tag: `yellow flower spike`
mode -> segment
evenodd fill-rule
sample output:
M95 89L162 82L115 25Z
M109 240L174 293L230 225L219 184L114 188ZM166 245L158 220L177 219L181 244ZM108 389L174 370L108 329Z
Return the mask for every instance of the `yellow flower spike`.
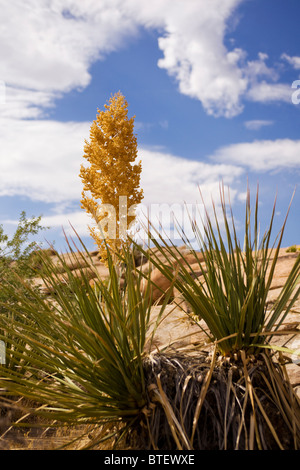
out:
M142 167L140 162L134 164L137 156L137 140L134 134L134 117L128 119L128 104L123 95L119 92L110 98L109 103L104 105L105 111L98 110L97 116L90 129L90 142L85 141L84 150L84 157L91 166L87 167L82 165L79 175L83 183L81 206L87 213L91 215L97 227L90 227L90 232L98 247L103 260L107 259L106 243L111 247L113 251L118 250L126 238L126 230L135 219L134 206L140 203L143 198L143 191L139 187Z

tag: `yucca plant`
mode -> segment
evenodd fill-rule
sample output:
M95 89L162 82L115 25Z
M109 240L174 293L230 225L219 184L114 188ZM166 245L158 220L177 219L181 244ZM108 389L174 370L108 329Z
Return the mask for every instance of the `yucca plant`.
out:
M174 427L179 422L177 437L184 448L217 449L241 449L300 448L300 415L299 400L289 382L281 352L292 353L289 349L272 345L272 336L280 334L280 328L299 295L300 255L296 258L295 263L275 303L270 307L268 303L268 295L279 255L286 219L278 236L271 246L271 235L275 211L275 201L268 228L261 238L258 214L258 190L254 213L251 212L249 190L246 203L244 244L239 242L231 208L225 202L224 186L220 190L223 225L213 204L214 219L210 217L206 209L202 227L191 221L199 246L197 250L190 245L190 249L198 263L189 265L184 255L169 239L165 240L159 232L153 237L154 228L150 226L149 234L153 248L143 253L155 267L173 283L186 305L187 314L195 320L213 347L213 352L204 357L195 349L193 358L165 356L152 364L156 374L165 375L165 394L173 405L173 417L168 424ZM284 334L299 334L298 329L291 331L284 330ZM183 244L189 245L189 241L181 231ZM170 376L178 385L175 391ZM208 328L203 328L203 320Z
M151 239L154 248L144 252L144 256L169 279L173 281L175 286L188 304L195 318L203 319L209 328L209 340L218 342L218 348L222 355L231 356L243 350L248 354L254 354L261 348L265 348L267 342L278 330L300 293L300 287L296 288L300 274L300 256L298 256L287 280L277 300L269 310L267 300L278 258L287 217L279 234L271 247L271 237L275 211L274 205L269 226L260 241L260 229L258 217L258 191L256 196L255 213L251 212L249 190L246 205L244 242L242 246L238 240L233 215L228 216L228 208L225 203L224 188L220 188L221 206L223 217L223 227L218 219L214 205L214 220L206 213L202 228L190 219L199 248L192 247L184 232L181 232L183 243L190 247L190 252L194 254L193 268L186 260L185 255L170 240L166 239L156 230L158 236ZM254 215L254 230L252 234L251 216ZM156 228L150 227L149 238L151 233Z
M40 276L54 295L46 296L21 279L22 287L19 293L19 316L14 322L2 316L0 330L5 332L0 337L5 341L7 337L12 337L11 343L22 341L23 349L14 350L18 364L24 366L14 368L0 367L0 387L3 403L14 405L16 397L22 397L35 405L24 411L47 418L47 427L50 419L62 425L92 425L98 427L104 423L117 424L119 432L134 428L141 421L148 406L148 395L143 363L146 352L145 345L150 338L146 336L150 321L151 301L151 288L142 296L140 287L141 277L135 270L132 250L124 245L118 263L114 263L108 249L109 280L103 280L99 276L84 245L76 254L89 263L91 269L95 269L95 278L92 286L83 269L72 270L72 249L69 253L69 260L59 255L60 264L64 269L65 284L50 256L43 255L41 260L43 267ZM13 287L17 298L18 292L13 284L3 286L8 292ZM8 346L7 355L10 351L14 344ZM160 307L162 312L166 304Z

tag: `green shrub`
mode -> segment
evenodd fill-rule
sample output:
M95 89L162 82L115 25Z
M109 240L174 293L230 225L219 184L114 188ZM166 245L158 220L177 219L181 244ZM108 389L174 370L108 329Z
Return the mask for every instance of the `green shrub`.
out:
M28 219L24 210L20 216L17 228L11 239L4 231L3 225L0 225L0 333L1 329L2 320L9 321L13 323L21 313L22 308L19 303L19 294L22 289L22 282L31 278L36 274L34 269L35 265L35 259L38 248L38 245L34 238L40 231L46 229L40 224L41 216ZM20 367L19 361L14 353L23 350L24 344L21 340L17 341L14 335L5 338L6 348L7 352L6 357L6 367L14 367L17 363ZM4 289L4 284L10 284L10 290ZM13 338L16 340L13 347L11 341ZM22 295L26 295L26 288Z
M289 247L286 249L287 254L288 253L293 253L297 252L297 248L296 245L293 245Z

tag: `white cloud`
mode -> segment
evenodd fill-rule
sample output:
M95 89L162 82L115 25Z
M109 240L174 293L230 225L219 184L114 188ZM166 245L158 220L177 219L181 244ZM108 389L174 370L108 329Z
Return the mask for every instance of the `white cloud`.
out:
M0 51L2 59L0 66L0 79L5 82L8 93L8 105L1 116L7 116L20 118L27 117L39 117L44 107L51 106L56 98L70 90L84 88L90 83L91 77L89 68L93 62L102 58L107 54L123 46L126 38L137 34L137 24L134 18L127 16L122 0L102 0L98 2L91 0L84 0L80 2L76 0L29 0L25 2L21 0L15 0L11 2L0 0L1 18L0 41Z
M76 200L80 198L81 189L78 175L82 159L84 139L88 137L90 124L73 122L63 123L46 120L25 120L3 119L0 122L1 157L0 162L0 196L9 195L27 196L34 200L59 204L65 201Z
M79 175L80 164L84 163L83 154L84 139L89 137L90 123L59 122L43 120L26 121L9 119L0 121L0 138L2 145L2 155L0 161L0 196L25 196L37 202L47 203L51 209L43 218L43 225L59 228L64 227L68 233L72 231L69 224L69 220L81 234L87 234L87 225L92 223L83 210L79 210L81 194L83 188ZM172 206L177 203L182 208L185 203L194 205L202 202L199 191L200 186L205 203L210 207L212 197L218 206L219 196L219 184L221 180L232 187L232 200L235 200L236 192L234 188L235 183L243 173L243 169L239 166L221 163L213 164L190 160L152 149L140 148L138 157L142 160L142 170L141 186L144 191L143 205L148 207L165 204ZM73 210L74 204L78 204L78 209Z
M140 149L139 156L142 161L142 165L143 169L141 181L141 187L143 187L145 195L145 204L160 203L170 204L187 202L192 204L200 200L199 193L200 186L204 197L209 201L211 196L217 197L219 190L219 183L222 179L226 185L230 185L234 183L236 179L240 177L243 172L242 168L229 164L211 164L198 161L190 160L162 152Z
M171 8L166 19L165 34L159 38L159 46L165 55L157 64L178 80L180 92L194 98L199 99L207 112L213 115L231 117L241 112L242 108L240 100L247 87L247 81L243 76L238 64L244 54L242 50L227 51L224 45L224 38L227 22L241 1L237 0L216 0L211 2L199 1L192 1L187 8L182 8L179 2L173 2L177 5Z
M44 226L53 229L64 229L65 234L68 236L75 236L74 228L79 236L86 236L88 233L88 226L94 225L91 219L84 210L79 210L77 211L67 211L66 213L51 215L44 216L42 220Z
M168 9L161 8L158 13L156 8L161 2L151 2L145 10L143 6L139 10L139 19L144 25L148 25L147 19L151 18L150 24L163 31L158 40L158 44L164 55L158 62L159 67L165 69L171 77L175 77L180 92L200 101L208 115L232 117L242 113L245 99L266 103L278 101L292 102L289 84L276 83L280 80L279 69L267 65L268 55L259 51L256 60L247 60L247 52L239 47L229 50L224 46L224 41L229 25L237 20L235 14L243 0L214 0L210 2L203 0L188 0L183 10L181 1L173 0L170 4ZM136 4L136 0L131 0L130 5Z
M269 67L266 63L269 58L267 54L259 52L257 60L248 61L244 67L244 72L248 79L248 88L245 94L244 98L251 101L263 103L284 102L291 103L291 89L290 84L282 83L278 82L280 77L279 70L273 67Z
M300 57L298 56L292 56L292 57L285 53L284 52L281 56L282 59L287 61L290 65L292 65L294 69L299 70L300 68Z
M41 117L45 117L48 108L54 108L54 100L59 96L58 93L44 91L23 89L5 85L5 96L2 103L1 110L1 118L34 119Z
M79 200L81 196L82 184L79 175L80 165L84 163L83 154L84 139L89 139L90 123L60 122L45 120L19 120L7 119L0 122L1 159L0 164L0 195L16 195L27 196L34 200L54 203L58 206L69 201ZM190 160L150 149L139 149L139 156L143 162L142 183L147 201L152 202L168 202L176 200L188 202L196 197L195 193L199 184L204 184L208 187L213 186L222 178L227 182L231 182L240 175L241 170L230 165L210 164Z
M213 161L226 164L239 165L243 167L247 167L255 171L271 171L281 169L290 169L288 168L300 169L300 140L282 139L275 140L259 140L249 143L244 143L234 144L220 148L211 157Z
M258 54L258 59L249 61L247 61L245 68L245 72L251 82L256 82L259 77L265 77L273 81L278 80L279 76L277 71L273 68L268 66L266 63L269 57L267 54L260 52Z
M267 83L265 80L260 83L255 83L247 93L247 98L252 101L257 102L267 103L274 102L281 102L292 103L292 97L291 86L290 84L276 83Z
M273 125L274 122L270 120L249 120L244 123L245 127L250 130L258 130L264 127Z
M136 32L136 24L134 20L126 16L124 8L120 8L121 0L95 2L91 0L84 0L80 2L73 0L29 0L25 2L18 0L12 2L0 1L2 25L0 39L2 54L5 58L0 75L9 85L44 91L68 91L74 88L87 86L91 78L88 69L92 62L121 46L123 38Z
M179 235L176 229L172 232L171 221L173 212L176 220L184 230L190 242L193 243L193 232L191 228L189 216L195 217L201 222L198 216L202 209L204 204L209 213L212 213L212 201L214 202L217 213L220 214L220 184L222 180L225 186L230 186L231 203L235 204L238 197L238 191L234 188L237 182L245 172L240 166L228 164L212 164L190 160L158 151L141 149L139 155L142 160L143 171L141 181L145 196L140 211L140 220L146 224L145 216L150 218L151 222L160 233L173 237L179 241ZM141 230L141 238L146 235ZM160 231L162 223L164 234ZM155 231L152 236L156 236Z
M2 26L0 30L0 49L2 60L0 66L0 79L5 82L8 90L9 105L5 108L3 116L22 118L37 118L42 116L61 94L86 87L91 81L90 66L97 60L104 59L106 55L126 45L128 38L137 37L141 27L154 29L159 33L158 46L164 55L157 64L176 79L180 92L200 101L207 113L216 116L232 117L242 112L244 98L262 102L281 100L287 101L287 86L273 82L278 79L278 74L273 68L266 65L267 55L259 51L257 60L247 61L247 52L238 47L230 50L223 44L229 25L236 21L235 14L243 0L186 0L183 5L182 0L153 0L149 2L137 0L102 0L98 2L91 0L15 0L11 2L0 0ZM283 58L297 66L298 58L283 54ZM262 77L272 82L259 83Z

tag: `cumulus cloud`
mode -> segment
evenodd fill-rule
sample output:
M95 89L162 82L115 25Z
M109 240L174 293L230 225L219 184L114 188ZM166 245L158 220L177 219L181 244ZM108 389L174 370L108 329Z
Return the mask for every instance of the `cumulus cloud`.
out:
M1 157L0 162L0 196L9 195L27 196L38 201L59 203L68 200L77 199L80 195L80 188L77 181L80 165L82 159L84 139L88 137L89 127L88 123L78 123L72 122L64 123L47 120L25 120L1 119L0 124Z
M0 31L0 50L2 59L0 66L0 77L5 83L8 94L6 106L2 115L7 115L20 118L39 117L47 107L52 106L56 97L73 89L82 89L90 83L91 78L89 67L97 60L101 60L109 53L124 45L125 38L137 34L137 24L134 18L128 17L124 8L123 3L119 0L95 2L91 0L86 0L79 2L75 0L29 0L25 2L18 0L11 2L0 0L1 16L2 25Z
M58 206L66 202L80 199L82 189L82 185L78 175L83 159L83 150L84 140L89 138L90 123L62 122L43 120L7 120L1 120L0 133L0 138L2 145L2 154L7 157L0 160L0 196L11 195L27 196L34 200L54 203ZM212 164L194 161L157 151L141 148L138 153L143 165L142 182L147 203L158 202L184 201L189 202L195 199L198 185L206 183L207 187L212 187L221 179L229 183L241 174L241 170L232 165L220 164Z
M180 92L201 102L206 112L210 115L217 116L234 117L243 111L245 100L267 103L278 101L291 102L290 85L280 83L280 69L267 64L269 57L266 53L259 51L256 59L249 60L246 51L238 47L229 50L225 45L225 38L231 25L236 21L239 6L244 0L214 0L210 2L203 0L187 0L184 10L180 1L172 0L167 9L163 8L157 9L162 3L155 1L148 5L147 9L139 8L138 18L141 24L158 28L161 32L158 40L158 44L164 56L158 62L158 66L166 70L168 74L176 79ZM295 67L298 63L296 57L290 59ZM129 0L130 5L136 5L136 0ZM164 8L170 2L164 1ZM281 58L288 57L284 53Z
M271 171L284 168L287 169L289 168L300 169L300 140L282 139L275 140L259 140L249 143L241 143L229 145L218 149L211 158L213 161L226 164L239 165L250 168L251 170L258 171Z
M250 101L258 102L266 104L276 102L282 102L291 103L291 93L290 84L282 83L279 82L280 77L279 70L275 67L270 67L267 63L269 57L266 53L259 52L256 60L253 60L245 62L243 69L248 81L248 86L244 96L244 98Z
M300 57L298 56L289 56L288 54L284 53L281 56L282 59L287 61L294 69L299 70L300 68Z
M18 87L15 87L8 85L4 82L5 95L1 107L1 118L33 119L45 117L49 109L54 107L55 98L56 100L59 95L58 93L36 90L31 90Z
M247 76L251 83L255 83L259 78L264 77L274 82L280 78L278 72L275 68L267 66L266 62L270 57L265 53L259 52L256 60L251 60L246 62L244 69Z
M78 175L82 160L84 139L89 138L90 123L60 122L44 120L19 120L7 119L0 122L0 138L2 145L2 153L6 158L0 158L0 196L25 196L36 202L47 203L52 212L43 218L44 225L60 228L64 226L67 232L71 231L69 222L76 227L80 234L87 233L87 225L93 222L80 207L82 183ZM224 163L207 163L190 160L154 149L146 149L140 148L138 152L143 168L141 184L144 192L143 208L159 208L164 204L170 207L177 204L180 210L176 212L179 216L184 204L195 205L202 203L199 191L200 186L204 200L209 207L212 197L218 205L219 193L219 183L222 179L226 185L234 186L235 181L243 174L243 169L237 165ZM233 187L232 198L234 199L236 192ZM79 207L74 209L74 203Z
M260 82L262 83L257 83L251 87L247 93L247 98L252 101L257 102L265 103L276 102L281 102L292 103L291 84L275 83L269 83L265 81Z
M59 230L63 228L64 232L68 236L74 237L75 235L74 228L77 234L81 237L87 236L89 226L93 225L93 222L91 218L87 213L82 210L75 210L73 211L69 211L59 214L47 215L43 217L43 225L46 227L51 227L51 229L57 229Z
M158 46L164 55L157 64L177 81L180 92L192 98L200 100L207 113L216 116L232 117L242 112L244 98L262 102L281 100L287 101L286 87L273 81L278 79L277 71L266 65L267 55L259 51L257 60L247 60L247 51L237 47L230 50L225 46L225 37L242 0L186 0L183 5L182 0L155 0L148 2L137 0L103 0L99 3L92 0L34 0L9 2L0 0L2 26L0 32L0 49L2 60L0 66L0 79L5 81L8 90L9 104L4 111L8 117L33 118L41 117L61 94L86 87L91 81L90 68L93 63L106 57L110 53L126 45L127 38L138 37L140 28L156 29L158 36ZM298 66L297 58L283 54L282 58ZM260 83L262 77L269 82Z
M247 81L243 75L238 64L244 53L238 49L227 51L224 45L224 38L227 22L239 4L241 0L215 0L209 3L204 1L191 2L188 8L181 9L176 1L176 7L172 8L166 18L165 34L159 38L159 46L165 56L157 63L160 67L166 69L168 73L176 78L179 84L179 90L184 94L200 100L208 114L219 115L230 117L240 113L242 109L240 99L247 87Z
M74 228L79 236L86 236L88 233L88 226L92 224L91 218L82 210L80 211L78 210L61 214L57 214L47 215L42 217L42 223L44 227L48 227L52 230L57 230L63 229L65 234L68 236L74 237L75 233ZM17 226L20 221L13 219L6 219L1 222L5 227L6 225ZM50 242L47 237L47 235L45 232L45 241Z
M145 203L165 203L169 204L186 202L187 203L194 203L200 200L199 193L199 187L208 200L213 194L215 197L219 190L219 181L223 180L225 185L231 185L243 172L242 168L229 164L212 164L191 160L170 154L151 150L140 149L139 156L142 161L143 170L142 175L141 185L144 189L145 197Z
M0 38L2 55L5 59L1 65L1 76L9 85L44 91L68 91L74 88L87 86L91 78L88 69L92 62L104 56L122 45L122 40L135 32L135 21L125 16L123 8L119 8L121 2L117 0L112 1L104 0L97 2L86 0L80 2L73 0L42 0L38 1L34 0L7 2L0 0L2 24Z

